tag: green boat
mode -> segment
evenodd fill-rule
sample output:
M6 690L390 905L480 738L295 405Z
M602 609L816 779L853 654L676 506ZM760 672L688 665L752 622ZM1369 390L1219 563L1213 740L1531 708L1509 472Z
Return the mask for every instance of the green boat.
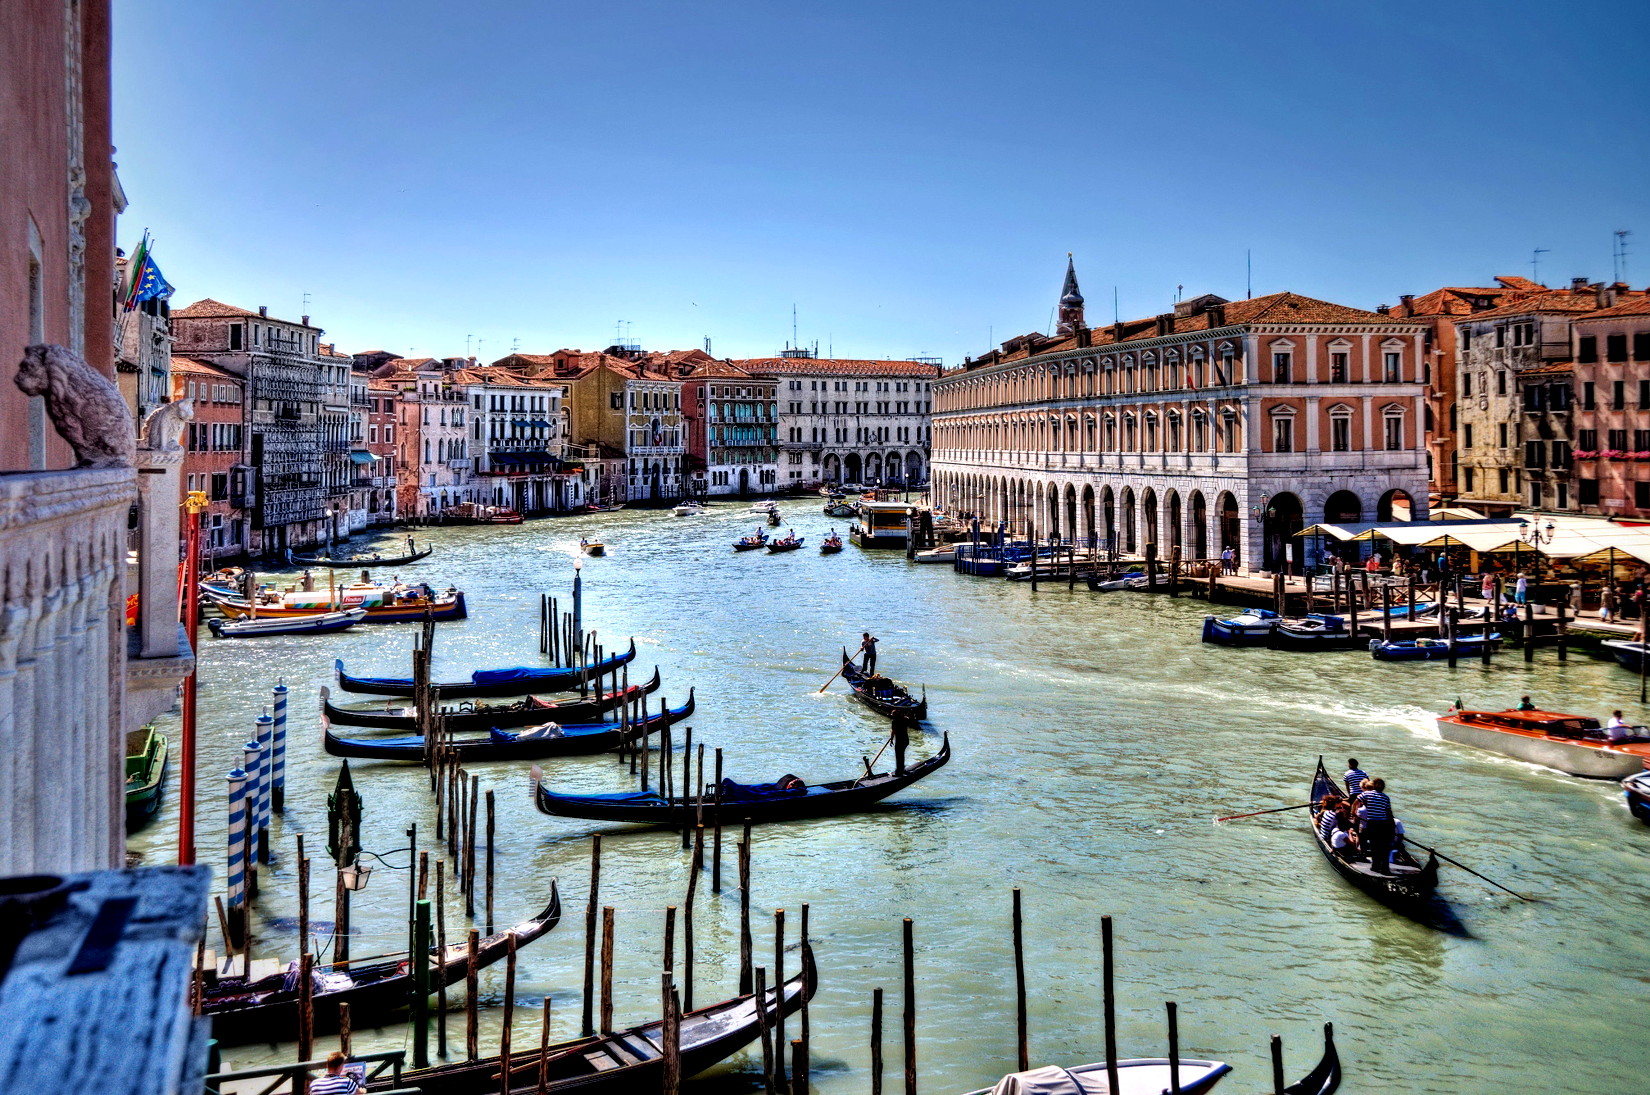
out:
M133 832L143 827L158 811L165 777L169 740L151 726L127 733L126 754L126 830Z

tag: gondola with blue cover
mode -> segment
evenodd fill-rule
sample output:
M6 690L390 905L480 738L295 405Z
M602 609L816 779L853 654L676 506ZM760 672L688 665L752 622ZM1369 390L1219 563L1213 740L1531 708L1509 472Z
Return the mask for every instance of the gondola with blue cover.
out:
M555 721L565 723L582 723L595 721L627 702L657 691L662 681L658 668L645 684L631 685L628 691L617 689L580 698L552 702L529 696L517 702L493 704L462 702L452 705L437 705L436 712L446 717L448 729L454 732L485 731L496 727L505 729ZM340 707L330 703L330 689L322 686L322 713L335 725L361 726L407 733L417 732L416 712L412 706L394 706L393 702L371 701L372 706Z
M1457 660L1479 657L1487 641L1492 651L1501 647L1501 636L1496 632L1487 638L1480 634L1459 636L1454 640L1427 637L1412 639L1386 641L1378 638L1370 640L1369 649L1374 659L1387 661L1417 661L1448 660L1452 644Z
M601 753L639 739L645 734L656 733L692 715L695 704L692 690L684 705L657 712L627 727L623 722L610 722L564 725L552 723L516 730L492 729L486 737L462 738L445 742L443 747L455 751L459 760L465 763L508 760L530 760ZM426 740L419 735L388 738L344 738L337 736L323 715L323 738L325 751L333 756L400 761L422 762L425 754Z
M907 768L905 772L867 774L854 779L809 786L800 791L783 790L777 785L744 786L725 779L718 795L699 802L691 797L668 797L652 791L581 795L560 794L547 789L536 766L533 773L533 790L536 809L548 815L593 820L651 824L679 825L690 817L695 823L732 825L743 822L766 823L860 812L931 774L949 762L951 751L947 734L938 753Z
M1218 645L1237 646L1263 646L1268 644L1280 618L1275 611L1264 609L1251 609L1230 617L1221 618L1211 615L1205 617L1202 633L1202 641Z
M633 638L629 650L613 655L583 669L571 667L516 667L494 670L475 670L469 681L437 682L430 685L443 700L471 697L510 696L563 691L579 687L581 677L592 679L620 668L634 659L636 648ZM343 660L335 660L338 685L344 691L385 695L413 696L412 678L353 677L345 673Z

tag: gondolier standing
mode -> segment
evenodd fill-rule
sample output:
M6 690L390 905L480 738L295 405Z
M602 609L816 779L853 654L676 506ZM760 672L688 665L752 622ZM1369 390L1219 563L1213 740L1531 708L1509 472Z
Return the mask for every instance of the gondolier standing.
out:
M868 674L874 674L876 670L876 645L879 640L868 632L862 632L862 643L860 649L863 655L862 668Z
M1376 778L1368 781L1356 799L1363 812L1363 823L1360 845L1369 854L1371 870L1381 874L1391 874L1389 861L1395 835L1394 819L1390 800L1384 790L1384 779Z
M892 721L892 739L895 755L895 776L905 775L905 756L909 741L909 733L913 720L907 715L903 713L895 714Z

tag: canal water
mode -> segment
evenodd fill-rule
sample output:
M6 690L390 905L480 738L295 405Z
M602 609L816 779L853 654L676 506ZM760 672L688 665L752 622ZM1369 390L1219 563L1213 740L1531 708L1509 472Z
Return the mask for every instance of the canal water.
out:
M881 670L928 693L932 719L911 743L918 758L952 738L952 763L875 813L757 829L752 889L758 960L772 967L772 909L787 909L787 971L795 972L799 907L807 902L822 984L811 1009L813 1084L820 1093L868 1092L871 993L885 987L887 1091L900 1084L901 918L914 920L920 1090L953 1093L989 1084L1015 1065L1011 889L1023 889L1033 1064L1102 1059L1100 921L1111 914L1118 943L1119 1048L1124 1057L1164 1054L1163 1000L1179 1001L1182 1051L1234 1064L1223 1091L1269 1091L1268 1035L1282 1034L1291 1079L1317 1061L1322 1022L1335 1021L1351 1093L1490 1092L1511 1095L1646 1090L1650 830L1630 819L1616 785L1583 781L1438 741L1430 719L1456 699L1496 708L1527 694L1543 707L1646 721L1634 678L1612 663L1542 649L1531 667L1515 651L1491 665L1379 664L1360 652L1296 655L1201 645L1202 601L967 578L887 552L819 556L814 546L832 524L811 498L783 504L809 548L789 555L732 552L729 543L759 520L731 501L696 519L642 510L505 527L428 530L437 552L406 575L466 590L472 617L437 628L435 676L452 680L478 667L536 663L539 593L568 596L580 535L601 535L610 554L584 562L584 619L608 648L637 637L633 682L660 665L671 704L695 690L694 741L724 749L728 775L752 783L792 772L812 783L851 777L886 738L887 722L851 702L840 682L818 692L863 629L881 637ZM539 1001L552 997L554 1038L578 1033L590 835L603 833L602 902L617 908L616 1021L622 1028L657 1016L665 906L683 904L690 865L673 832L543 817L532 808L527 763L477 766L498 799L498 923L529 917L558 877L567 911L560 928L520 953L514 1045L537 1046ZM225 775L279 675L292 687L286 814L274 826L278 863L264 871L257 949L265 956L296 957L294 835L305 832L317 879L314 917L326 948L333 885L325 854L326 800L339 764L322 753L315 695L339 657L356 673L408 676L413 626L363 626L338 636L201 643L201 860L223 866ZM1299 811L1215 825L1213 817L1301 802L1320 753L1336 772L1349 755L1385 779L1410 834L1536 900L1526 904L1446 865L1440 886L1457 922L1441 926L1405 920L1348 887L1321 860ZM434 855L434 807L421 769L366 762L351 766L365 804L364 845L402 867L409 823ZM720 896L703 876L696 903L695 1003L703 1006L737 991L738 905L731 835ZM408 873L381 867L353 903L356 956L405 947ZM551 788L595 792L632 786L612 755L545 762ZM699 1092L759 1091L759 1052L746 1052L691 1084ZM175 797L132 846L151 862L169 862L177 842ZM497 1047L503 964L484 970L483 1046ZM293 1059L290 1046L228 1049L236 1066ZM358 1048L411 1047L405 1027L357 1033ZM461 903L448 896L448 931L467 925ZM448 1034L462 1054L462 1012Z

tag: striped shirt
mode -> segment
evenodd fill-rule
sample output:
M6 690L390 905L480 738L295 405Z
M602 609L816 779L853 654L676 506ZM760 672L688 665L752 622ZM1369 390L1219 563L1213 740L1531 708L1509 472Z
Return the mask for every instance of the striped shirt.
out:
M1349 793L1355 795L1359 792L1363 783L1369 779L1366 773L1358 768L1351 768L1344 774L1343 779Z
M361 1084L355 1076L347 1074L325 1075L311 1081L309 1087L310 1095L354 1095L361 1090Z
M1321 814L1318 827L1319 834L1324 840L1329 840L1336 828L1337 818L1334 810L1324 810Z
M1389 797L1384 792L1373 790L1368 790L1359 795L1359 802L1364 808L1366 821L1388 821L1394 818Z

